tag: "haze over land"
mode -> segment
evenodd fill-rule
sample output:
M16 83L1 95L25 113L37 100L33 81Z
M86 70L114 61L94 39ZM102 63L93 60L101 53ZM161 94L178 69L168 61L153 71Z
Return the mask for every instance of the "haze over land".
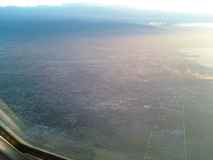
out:
M180 49L189 48L212 48L213 35L212 28L198 25L187 27L178 24L212 22L211 15L203 14L196 18L196 13L183 13L156 11L139 11L127 8L117 7L92 6L83 4L66 5L56 6L16 7L12 6L0 7L0 37L0 98L1 120L25 141L36 146L71 158L82 159L126 159L187 159L213 159L213 153L212 144L213 140L212 135L213 131L212 120L213 69L202 65L190 59L187 52L180 52Z

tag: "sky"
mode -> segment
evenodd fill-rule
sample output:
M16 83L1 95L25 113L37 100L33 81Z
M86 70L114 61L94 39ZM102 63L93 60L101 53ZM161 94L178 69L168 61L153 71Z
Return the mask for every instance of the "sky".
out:
M6 6L10 5L15 6L24 6L22 7L0 7L0 20L25 20L29 19L40 20L83 20L95 22L100 21L115 21L131 23L135 23L144 25L163 26L172 25L176 27L180 27L187 26L185 27L195 26L202 27L204 26L213 28L213 10L209 0L198 0L194 1L188 0L180 0L176 1L172 0L124 0L68 0L38 0L34 1L30 0L0 0L0 6ZM70 3L74 5L60 5L64 3ZM50 5L53 7L39 6L36 5ZM25 7L27 6L38 6L36 7Z
M63 3L76 3L80 2L95 3L99 3L109 5L115 5L130 6L134 8L140 9L157 10L170 11L187 12L208 13L213 13L213 11L211 1L207 0L195 0L197 1L191 0L38 0L34 1L30 0L0 0L0 6L14 5L17 6L26 6L47 5L59 5Z

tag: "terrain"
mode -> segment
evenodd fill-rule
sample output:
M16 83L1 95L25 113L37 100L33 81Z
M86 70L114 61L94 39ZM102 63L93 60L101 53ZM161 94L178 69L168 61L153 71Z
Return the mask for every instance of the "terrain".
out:
M0 26L5 29L0 40L0 94L1 120L25 141L40 148L75 159L92 159L96 160L103 159L122 159L165 159L213 159L212 138L213 129L212 122L213 69L206 67L187 59L187 53L180 53L178 49L190 47L211 47L212 37L208 32L184 32L174 28L158 29L153 27L121 23L92 23L75 21L75 23L70 22L53 25L59 23L41 22L32 27L32 21L27 28L25 23L17 23L13 25L6 23ZM11 25L7 31L4 25Z

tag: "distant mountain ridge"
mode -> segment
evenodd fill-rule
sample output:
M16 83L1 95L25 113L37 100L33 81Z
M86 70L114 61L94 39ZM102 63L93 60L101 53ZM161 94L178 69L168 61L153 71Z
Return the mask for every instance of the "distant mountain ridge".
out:
M41 5L32 7L22 7L12 6L0 7L0 20L30 20L28 19L35 20L70 20L95 21L125 22L132 23L145 24L149 24L149 22L167 22L161 24L168 24L166 25L181 23L200 23L209 22L213 23L213 14L198 13L178 12L165 11L155 10L140 10L125 6L111 5L104 5L93 3L66 3L59 6L55 6Z
M0 23L0 35L11 34L18 35L31 34L42 34L73 33L93 33L114 32L129 32L140 31L149 29L150 30L156 30L156 28L152 26L129 23L119 22L98 22L78 21L76 20L68 21L26 21L22 20L18 21L8 20L1 20Z

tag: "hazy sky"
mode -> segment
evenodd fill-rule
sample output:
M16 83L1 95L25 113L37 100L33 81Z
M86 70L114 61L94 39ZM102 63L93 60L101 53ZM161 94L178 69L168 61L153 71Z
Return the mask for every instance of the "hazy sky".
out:
M22 6L26 6L47 5L59 5L62 3L74 3L79 2L98 3L111 5L112 4L130 6L141 9L155 9L169 11L191 12L212 13L213 13L212 5L210 0L195 0L197 1L191 0L34 0L36 1L30 0L0 0L0 6L13 5Z

